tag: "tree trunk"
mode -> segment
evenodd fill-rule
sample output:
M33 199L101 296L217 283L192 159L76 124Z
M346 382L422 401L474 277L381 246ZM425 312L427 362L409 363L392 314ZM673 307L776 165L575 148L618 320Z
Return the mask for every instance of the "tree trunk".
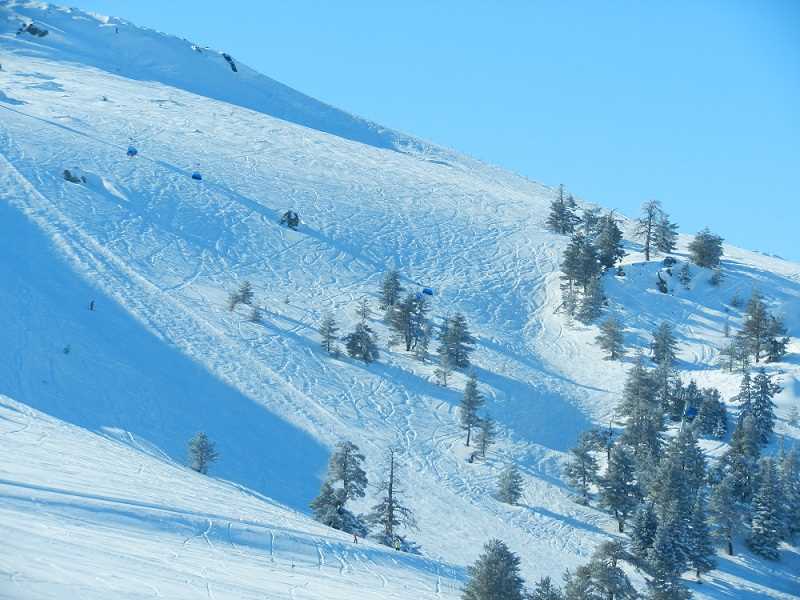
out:
M730 539L727 542L727 552L729 556L733 556L734 554L732 542Z
M471 426L467 428L467 433L466 446L468 447L470 446L471 430Z

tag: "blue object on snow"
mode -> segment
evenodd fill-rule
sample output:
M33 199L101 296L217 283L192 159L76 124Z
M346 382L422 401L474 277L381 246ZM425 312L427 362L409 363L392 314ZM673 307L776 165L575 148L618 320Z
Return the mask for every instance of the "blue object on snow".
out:
M423 287L422 293L427 295L432 296L434 295L434 290L431 288L426 288L428 287L424 288Z
M200 181L202 180L202 175L198 172L194 171L191 176L192 178L192 179Z
M423 298L423 294L420 292L416 292L415 296L416 300L422 300Z
M698 412L697 408L691 406L687 408L685 412L685 416L690 419L692 419L697 416Z
M138 154L138 150L134 147L133 146L129 146L127 150L127 156L129 157L133 157L137 155Z

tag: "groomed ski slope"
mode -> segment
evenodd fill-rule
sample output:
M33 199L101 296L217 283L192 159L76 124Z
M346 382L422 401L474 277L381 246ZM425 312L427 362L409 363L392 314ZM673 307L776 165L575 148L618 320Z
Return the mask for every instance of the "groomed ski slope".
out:
M362 540L356 545L348 535L326 528L308 518L234 483L202 477L189 470L116 441L47 416L0 395L0 450L24 453L25 461L4 463L0 478L0 517L4 538L1 560L0 598L133 598L348 599L457 598L463 570L399 552Z
M558 262L565 240L542 229L553 189L393 132L378 142L367 135L374 127L338 111L324 122L361 132L350 135L315 122L316 100L269 93L276 82L249 74L243 81L226 64L190 49L192 45L131 26L77 12L8 3L1 37L0 156L0 323L12 361L0 361L0 392L47 414L114 439L134 450L182 462L187 438L202 428L216 441L222 458L211 473L304 512L318 488L330 447L340 439L353 439L367 454L369 480L380 480L382 455L390 445L401 449L403 488L421 526L410 534L427 556L461 566L473 562L487 538L500 537L522 556L525 577L532 580L584 562L598 543L615 534L607 515L575 504L560 479L560 464L581 430L611 418L628 364L607 363L593 343L596 327L568 327L558 314ZM607 282L612 310L624 316L630 344L646 345L646 333L667 316L679 324L682 366L704 385L718 385L729 399L738 379L711 367L722 338L723 307L733 289L745 295L755 286L780 305L793 337L800 331L800 266L727 247L726 281L712 290L698 273L693 289L661 297L654 289L656 264L644 264L631 243L626 278ZM408 288L435 287L434 315L463 311L480 340L473 360L491 414L502 426L502 438L486 463L468 464L456 415L464 377L445 389L433 384L433 368L384 345L389 335L377 315L376 290L384 271L398 267ZM770 566L746 556L723 563L697 595L724 598L729 586L750 588L755 596L785 597L797 588L797 550L786 546L782 563ZM316 331L324 311L335 313L345 333L354 322L357 300L370 297L382 347L381 361L370 366L322 354ZM524 469L527 487L521 507L508 507L491 498L497 474L512 459ZM249 324L246 310L228 312L226 296L246 279L253 282L265 323ZM774 367L782 371L781 418L800 395L796 339L787 362ZM52 31L45 39L14 35L21 15ZM279 216L290 207L304 220L297 233L278 226ZM88 179L85 185L69 184L60 173L75 168ZM132 161L124 155L131 136L141 154ZM777 428L791 440L799 435L782 421ZM194 168L203 172L203 183L188 177ZM12 450L12 458L23 462L27 450ZM190 477L198 490L208 483Z

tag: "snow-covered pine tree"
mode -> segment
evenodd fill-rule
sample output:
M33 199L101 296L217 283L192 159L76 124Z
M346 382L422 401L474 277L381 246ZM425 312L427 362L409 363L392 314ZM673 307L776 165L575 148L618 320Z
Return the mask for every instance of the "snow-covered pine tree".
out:
M623 236L612 211L600 219L598 227L598 233L595 242L597 249L599 262L602 268L607 270L613 268L625 255L622 245Z
M438 351L440 357L444 354L448 355L449 363L453 368L465 368L469 367L470 363L469 357L473 350L476 342L475 338L470 333L466 319L462 313L456 313L455 315L446 320L441 329L439 338L440 344Z
M596 336L595 340L601 348L607 354L606 359L611 360L617 360L623 356L624 352L624 342L623 325L616 316L612 315L599 325L600 333Z
M740 410L739 421L746 417L752 415L752 405L754 393L752 381L749 371L744 371L740 385L739 392L735 398L739 405Z
M697 494L689 524L689 564L695 571L699 583L703 574L715 568L714 551L706 517L705 495L701 492Z
M188 448L189 464L190 468L202 474L207 474L210 465L218 459L218 455L214 443L210 441L205 432L198 432L189 442Z
M565 197L563 185L559 185L559 196L551 202L549 215L547 221L547 228L552 232L563 235L568 235L572 233L580 220L575 213L574 200L572 203Z
M762 295L756 290L754 290L751 297L746 306L743 326L738 335L747 351L754 357L756 363L760 362L761 357L768 345L768 338L770 330L770 315L764 302Z
M618 529L620 533L624 531L624 526L628 516L632 514L640 502L640 490L636 479L634 458L623 444L616 444L611 450L611 456L606 473L599 480L599 503L613 514L618 524Z
M445 352L439 354L439 363L434 372L434 377L435 375L438 384L447 387L449 379L452 374L453 370L449 353Z
M657 329L652 334L653 339L650 346L653 360L657 364L661 364L665 362L673 364L676 358L677 350L677 341L675 337L673 326L667 321L661 323Z
M261 309L257 306L253 306L249 315L248 320L253 323L258 324L262 323L262 314Z
M366 322L371 316L372 312L370 307L369 302L367 297L363 297L359 302L356 310L356 314L359 318L361 322Z
M467 567L468 580L464 588L462 600L523 600L524 596L523 589L524 582L519 573L520 569L520 559L500 540L494 539L487 542L484 546L484 551L479 557L474 564Z
M583 503L588 505L590 498L590 486L597 481L597 475L598 467L597 462L592 454L593 446L589 437L585 435L581 435L577 445L570 450L570 458L564 469L564 474L569 485L580 494Z
M783 522L783 539L790 543L800 531L800 451L796 446L781 455L780 466L781 495L783 502L782 512L784 517Z
M679 507L674 504L667 507L663 515L659 518L659 522L652 546L647 556L648 568L652 578L648 581L648 598L655 600L687 600L692 596L681 582L681 574L687 569L687 541L683 532L683 523L685 516L681 514Z
M333 528L364 536L368 532L362 518L356 516L345 507L346 503L351 500L364 497L367 484L366 474L362 467L365 458L356 445L348 441L338 443L329 461L326 479L322 486L320 493L310 504L316 520L321 522Z
M522 476L517 467L512 463L507 466L500 475L498 482L498 486L496 496L499 501L513 505L521 498L523 491L523 483Z
M252 285L249 281L244 281L237 290L236 292L230 294L228 300L228 307L230 311L234 310L238 304L252 305L254 297L254 292Z
M528 593L528 598L525 600L564 600L564 597L559 587L552 583L551 577L542 577L535 585L533 590Z
M750 509L750 530L747 540L748 547L755 553L770 560L779 560L778 546L783 528L781 510L781 488L775 464L772 458L761 458L757 477L758 485L753 497Z
M593 240L598 236L601 220L601 209L597 207L588 207L583 209L580 218L580 228L584 235L589 239Z
M658 522L652 501L648 501L640 505L632 520L630 533L631 543L631 550L634 556L641 560L645 559L653 545L658 525Z
M643 203L641 209L641 215L636 223L635 236L642 241L646 261L650 260L651 254L657 253L657 249L655 245L657 228L662 213L661 204L657 200L653 200Z
M349 356L362 360L366 363L370 363L378 359L379 353L377 343L377 336L369 326L364 321L360 321L356 326L353 332L349 334L344 338L347 351Z
M387 310L387 322L400 337L405 344L406 351L415 350L420 339L424 336L426 332L428 305L424 295L410 293L400 302L396 301L394 306Z
M688 290L692 279L692 274L688 262L684 262L679 270L678 275L679 281L684 288Z
M767 374L762 367L758 372L753 380L750 413L754 420L754 426L760 441L763 444L767 443L774 429L775 418L773 397L782 391L780 385L773 381L771 374Z
M380 290L381 306L384 310L395 305L400 300L400 294L403 290L400 281L400 276L398 270L390 270L385 275L382 281Z
M321 347L330 354L334 354L338 352L336 345L337 335L339 328L335 320L329 312L323 318L319 331L321 338Z
M735 483L733 475L727 474L720 481L711 487L708 509L710 529L712 537L724 544L728 555L734 555L733 540L739 521L738 503L735 497Z
M429 347L432 334L432 325L430 320L426 320L420 330L414 347L414 356L420 361L424 363L426 362L429 356Z
M721 458L719 466L723 474L731 476L734 499L746 504L751 500L753 489L753 477L760 452L760 443L759 436L754 424L753 416L748 415L739 421L733 433L729 448Z
M592 588L596 590L597 598L619 600L633 600L638 598L638 594L624 571L619 564L629 557L622 542L616 541L607 541L602 544L593 554L588 565L590 577L592 582Z
M703 389L703 400L693 425L696 431L703 435L709 436L719 439L723 439L727 432L727 413L725 405L721 400L720 394L718 390L711 388Z
M667 254L674 252L676 245L678 230L678 225L670 220L668 215L662 211L655 226L654 239L655 246L658 251Z
M460 421L462 429L466 432L466 441L465 445L469 448L472 430L480 424L480 418L477 411L482 407L484 400L477 386L477 377L473 371L469 375L461 401L460 406Z
M600 275L596 275L590 282L588 288L582 297L576 315L577 319L584 324L590 324L599 317L606 299L603 287L603 281Z
M767 341L766 356L767 362L778 362L784 357L787 351L789 340L785 326L782 320L778 317L771 315Z
M631 447L638 462L648 459L652 462L657 462L661 445L661 438L664 427L663 412L656 396L656 387L651 373L645 368L643 358L639 356L628 374L623 393L623 397L618 410L620 415L627 418L621 441Z
M400 500L401 492L397 476L396 453L395 449L389 449L387 457L387 471L386 478L381 482L379 489L383 494L379 503L373 506L371 512L366 518L368 522L381 528L376 536L379 542L387 546L394 547L406 545L404 537L398 532L402 528L410 529L416 528L416 520L411 509L403 505Z
M717 268L720 264L720 260L723 254L723 250L722 246L723 238L714 234L706 227L696 235L688 247L691 259L696 264L701 267L710 268Z
M495 423L488 415L480 419L476 436L476 443L477 451L481 458L485 459L489 447L495 442L496 436L496 428Z

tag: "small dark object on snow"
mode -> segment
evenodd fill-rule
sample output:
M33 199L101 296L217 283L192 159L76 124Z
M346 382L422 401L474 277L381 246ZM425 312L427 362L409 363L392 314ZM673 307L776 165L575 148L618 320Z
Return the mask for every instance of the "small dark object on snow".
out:
M138 154L138 150L133 146L129 146L127 150L127 156L130 157L134 157Z
M89 309L90 311L94 311L95 307L95 301L93 300L92 299L89 305Z
M80 184L81 183L86 183L86 180L84 176L76 176L71 173L67 168L63 172L64 179L72 183Z
M72 346L68 345L64 347L63 352L66 356L67 355L71 352L71 347Z
M434 292L433 288L424 287L422 291L423 294L431 296L434 296Z
M617 267L616 272L616 276L623 277L627 276L622 266L621 265Z
M202 177L201 173L195 171L191 173L191 178L198 181L202 181Z
M668 256L663 259L662 263L665 267L669 267L673 266L678 262L675 258L671 256Z
M19 30L17 31L17 35L27 32L34 36L39 37L45 37L49 32L45 29L37 27L32 23L31 23L26 26L21 26Z
M300 219L298 214L294 211L288 210L281 216L280 224L284 225L290 228L296 231L300 223Z
M223 58L228 62L233 72L238 72L238 70L232 58L229 54L225 53L222 53Z
M657 287L658 291L665 294L668 293L668 287L666 282L662 277L661 272L657 273Z

